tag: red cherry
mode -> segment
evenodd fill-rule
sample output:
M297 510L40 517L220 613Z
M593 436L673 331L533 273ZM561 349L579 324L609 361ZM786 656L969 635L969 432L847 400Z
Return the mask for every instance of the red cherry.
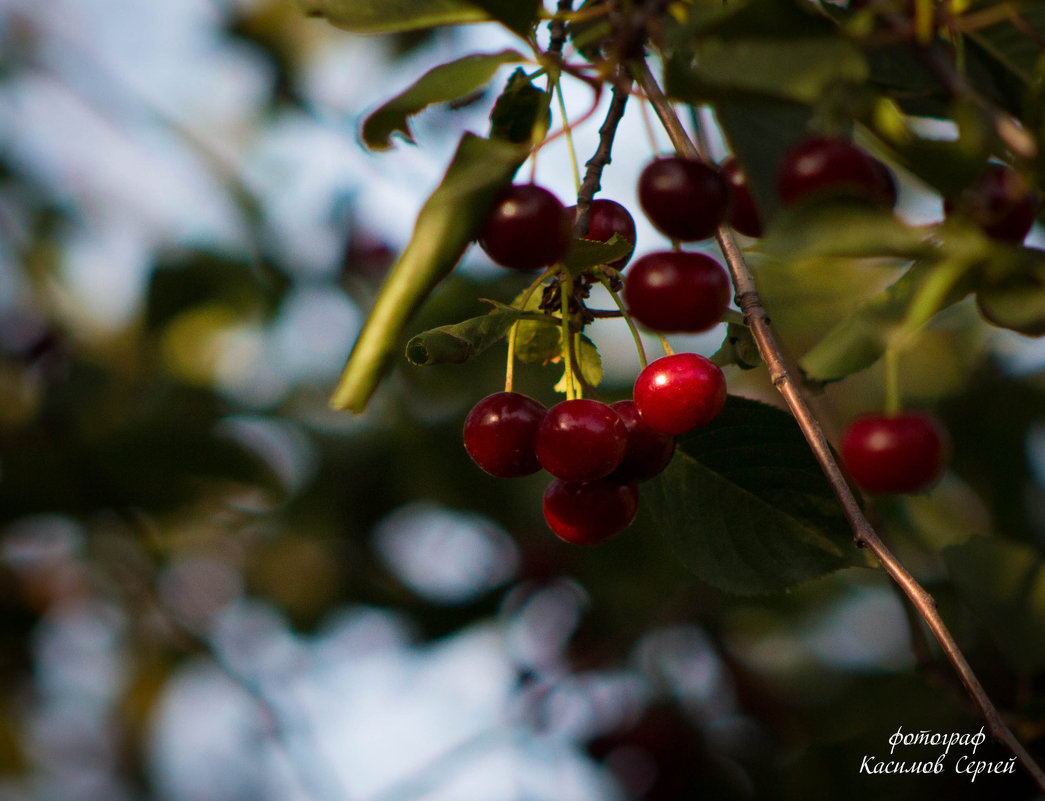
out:
M683 241L694 241L711 237L724 218L727 209L729 197L727 184L716 168L698 161L674 157L656 159L644 168L639 178L638 189L639 202L644 212L656 228L669 237Z
M615 233L632 244L631 252L610 264L613 269L622 270L629 260L634 250L636 239L636 229L633 217L623 205L608 199L594 199L592 203L589 219L588 231L584 238L601 242L608 242ZM574 220L576 213L576 206L567 207L567 215Z
M732 198L732 202L727 219L732 228L743 235L756 238L762 236L763 228L759 212L747 182L746 176L735 159L731 158L722 164L720 169L722 176L730 187Z
M730 293L729 281L724 270L714 259L701 253L673 252L666 251L646 254L631 266L625 279L625 301L631 315L647 326L660 331L697 333L707 330L719 322L728 304Z
M842 457L846 468L856 484L866 491L874 493L912 493L928 488L940 474L946 460L949 438L945 429L936 417L926 413L909 412L893 416L870 415L855 419L847 429L842 439Z
M546 521L557 536L568 542L579 545L596 545L604 542L630 525L635 518L638 504L638 490L634 484L617 484L604 479L588 483L573 483L555 479L547 488L543 497L543 510Z
M504 479L532 474L541 468L535 454L535 440L538 427L547 411L542 404L526 395L510 392L501 392L489 396L477 403L466 417L463 434L465 448L475 463L487 473Z
M649 364L639 375L634 388L634 400L642 422L654 430L669 434L680 434L710 422L722 411L726 398L725 379L720 369L708 359L694 353L679 353L663 357Z
M608 480L621 484L639 483L650 479L661 473L669 464L674 453L675 442L673 436L656 431L641 421L634 400L621 400L610 405L621 418L627 428L627 445L624 459L615 471L609 475Z
M1034 222L1036 211L1036 203L1027 181L1018 173L1002 164L989 164L976 184L960 193L957 198L945 200L944 207L946 216L952 216L956 211L965 214L992 238L1017 244L1022 243Z
M535 448L538 460L543 468L553 475L566 481L583 482L604 478L620 464L626 451L627 431L625 424L614 410L604 403L587 399L576 399L561 402L550 409L538 427Z
M560 260L568 248L572 238L572 219L554 194L532 183L508 186L498 196L480 234L479 243L493 261L502 266L522 270L530 270L549 265Z
M847 141L834 139L815 138L802 141L790 149L778 167L777 188L779 196L786 205L812 195L828 192L855 194L888 203L888 191L883 182L883 175L875 160L859 148Z
M886 205L890 208L894 208L898 201L898 191L896 181L892 172L883 162L876 158L868 156L876 175L876 196Z

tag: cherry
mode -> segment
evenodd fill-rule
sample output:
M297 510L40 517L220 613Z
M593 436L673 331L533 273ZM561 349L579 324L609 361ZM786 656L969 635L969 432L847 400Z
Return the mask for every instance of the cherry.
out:
M664 251L651 253L637 260L630 268L626 277L624 293L626 304L632 316L654 330L695 333L707 330L720 321L730 298L729 281L723 268L711 257L698 253Z
M876 175L877 183L875 194L890 208L894 208L898 201L898 191L895 178L890 169L880 160L871 156L868 156Z
M611 404L611 408L620 416L627 429L627 445L623 462L608 476L609 480L619 484L639 483L650 479L661 473L670 462L674 453L675 442L673 436L656 431L641 421L634 401L622 400Z
M640 372L634 387L634 401L642 422L656 431L668 434L679 434L711 422L723 408L726 398L726 387L723 373L714 363L702 356L691 353L679 353L657 359Z
M800 142L789 150L777 169L777 194L786 205L812 195L827 192L854 194L870 198L885 204L890 202L888 183L892 182L884 165L876 165L876 160L848 141L823 138L811 138Z
M947 217L957 212L965 214L992 238L1017 244L1022 243L1033 223L1036 213L1035 199L1025 179L1017 172L1001 164L989 164L976 184L960 193L957 198L945 200L944 207Z
M946 460L949 438L946 431L938 419L929 414L920 412L907 412L892 416L870 415L858 418L849 425L842 439L842 457L846 468L856 484L866 491L874 493L912 493L927 488L940 474Z
M627 429L618 414L606 404L588 399L575 399L562 402L550 408L538 427L535 445L537 458L543 468L558 478L576 482L593 481L607 476L620 464L625 454L627 442Z
M762 236L763 228L759 212L747 182L746 176L737 161L731 158L724 162L720 168L722 176L730 187L732 198L732 202L727 218L730 226L743 235L756 238Z
M520 184L507 187L498 196L480 234L479 243L493 261L502 266L522 270L530 270L555 263L564 255L572 240L572 218L560 202L552 193L534 184Z
M535 454L535 439L539 425L546 413L545 406L526 395L510 392L500 392L487 397L477 403L466 417L463 434L465 448L475 463L488 474L503 478L514 478L536 472L541 468Z
M724 218L729 199L729 191L726 182L715 168L699 161L677 157L656 159L646 166L640 175L638 186L639 202L644 212L656 228L669 237L683 241L694 241L711 237Z
M638 504L638 490L634 484L618 484L604 479L588 483L568 482L556 479L547 488L543 497L543 510L546 521L555 534L565 541L580 545L598 545L628 527L634 521Z
M636 240L636 229L633 217L624 206L615 201L607 199L594 199L592 203L589 218L588 231L584 238L601 242L608 242L615 233L632 244L631 252L608 265L619 271L628 263L634 251ZM574 219L576 212L576 205L566 209L569 219Z

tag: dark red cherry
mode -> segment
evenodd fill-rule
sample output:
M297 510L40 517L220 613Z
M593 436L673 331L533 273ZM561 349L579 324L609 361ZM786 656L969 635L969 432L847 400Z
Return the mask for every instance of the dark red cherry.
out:
M1022 175L1004 165L989 164L976 184L960 193L957 198L945 200L944 208L948 217L958 212L967 216L992 238L1017 244L1022 243L1033 224L1037 210L1034 196Z
M744 173L735 159L730 158L721 165L721 174L730 188L732 200L727 218L730 226L743 235L756 238L762 236L763 228L760 216L749 187Z
M520 393L502 392L488 396L475 405L466 418L463 433L465 448L475 463L489 474L503 478L519 477L539 471L540 465L535 454L535 440L538 427L546 412L545 407L537 401Z
M868 156L874 169L876 177L876 188L875 193L882 203L890 208L894 208L898 201L898 191L895 177L890 169L880 160L872 156Z
M669 434L680 434L711 422L721 411L726 401L726 384L721 370L705 357L691 353L678 353L657 359L641 371L635 384L633 397L642 422L654 430Z
M554 195L541 187L531 184L520 184L507 187L498 196L480 234L479 243L493 261L503 266L523 270L529 270L550 265L560 260L568 248L572 237L572 218Z
M602 198L593 200L590 213L588 231L584 238L607 243L615 233L632 244L631 253L609 264L615 269L621 270L629 261L634 250L636 239L636 229L633 217L623 205L612 200ZM572 220L576 212L576 206L566 209Z
M634 484L618 484L605 479L587 483L574 483L555 479L547 488L543 497L543 510L546 521L555 534L566 542L581 545L598 545L627 528L634 520L638 505L638 490Z
M678 157L656 159L646 166L640 175L638 186L638 196L641 207L654 226L668 237L683 241L695 241L711 237L726 215L729 197L727 184L716 168L702 162Z
M621 400L610 405L626 425L627 433L627 446L623 461L614 472L609 475L609 480L620 484L638 483L651 479L662 472L670 462L674 453L675 441L673 436L656 431L641 421L634 400Z
M848 472L858 486L871 493L913 493L927 488L938 478L946 462L949 438L945 429L936 417L920 412L908 412L892 416L870 415L859 418L852 422L845 432L842 442L842 458Z
M875 164L875 160L858 147L845 140L821 138L814 138L801 141L790 149L777 169L777 192L783 203L790 204L813 195L827 193L858 195L884 203L889 202L881 171Z
M658 331L695 333L707 330L719 322L728 304L730 293L729 281L723 268L712 257L699 253L663 251L647 254L630 266L625 278L624 298L630 314L645 325Z
M604 478L620 465L626 451L627 429L617 413L606 404L588 399L576 399L562 402L550 408L538 427L535 448L538 460L543 468L553 475L566 481L583 482Z

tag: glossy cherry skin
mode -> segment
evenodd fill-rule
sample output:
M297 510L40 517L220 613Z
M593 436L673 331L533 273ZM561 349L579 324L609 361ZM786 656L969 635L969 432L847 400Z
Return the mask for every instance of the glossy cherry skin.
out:
M499 194L480 234L479 243L493 261L502 266L522 270L530 270L550 265L560 260L570 245L572 234L572 218L557 198L547 190L533 184L521 184L508 187Z
M654 430L667 434L680 434L710 422L721 412L726 400L726 385L721 369L705 357L691 353L677 353L656 360L643 369L636 380L633 397L642 422Z
M847 140L812 138L800 142L789 150L779 165L776 178L778 194L783 204L790 204L810 196L825 193L847 194L861 196L886 204L890 202L881 170L873 158Z
M1012 169L1000 164L989 164L976 184L962 192L957 198L945 200L944 208L947 217L959 212L967 216L992 238L1017 244L1022 243L1034 222L1037 204L1025 179Z
M730 158L720 166L722 176L730 188L731 202L727 216L727 220L732 228L743 235L755 238L761 237L763 233L763 228L759 212L753 198L744 173L735 159Z
M547 488L543 497L543 510L546 521L555 534L566 542L579 545L598 545L627 528L634 520L638 505L638 490L634 484L618 484L605 479L586 483L566 482L556 478Z
M606 404L588 399L576 399L562 402L550 408L538 428L535 446L537 458L542 467L557 478L575 482L586 482L604 478L619 466L624 457L627 444L627 429L618 414Z
M538 428L547 411L542 404L526 395L510 392L501 392L486 397L473 407L464 422L463 439L466 450L477 465L486 472L496 477L507 478L519 477L537 472L540 468L535 452L535 441Z
M722 266L709 256L699 253L662 251L647 254L632 264L625 277L624 298L630 314L644 325L659 331L696 333L708 330L720 321L729 301L730 289L728 278Z
M729 199L729 192L726 182L714 167L695 160L671 157L655 160L646 166L640 175L638 189L640 206L653 225L666 236L683 241L694 241L711 237L725 217Z
M619 271L628 263L634 251L636 239L636 229L634 219L625 207L616 201L601 198L593 200L589 217L588 231L584 238L601 242L608 242L615 233L632 244L631 253L616 260L608 265ZM567 207L567 213L573 220L576 213L576 206Z
M942 472L949 447L949 438L942 424L932 415L919 412L908 412L893 416L871 415L858 418L849 425L842 439L842 456L845 467L858 486L871 493L913 493L928 488Z
M610 405L626 425L627 433L627 446L624 458L615 471L608 476L608 480L621 484L640 483L659 475L669 464L674 454L675 440L673 436L656 431L641 421L634 400L621 400Z

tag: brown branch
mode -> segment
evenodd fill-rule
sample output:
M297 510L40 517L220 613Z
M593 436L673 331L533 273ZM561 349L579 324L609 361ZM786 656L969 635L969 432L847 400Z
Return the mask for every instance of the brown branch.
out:
M584 237L587 233L593 196L601 189L601 175L603 170L611 161L612 148L616 132L624 113L631 87L631 78L620 76L613 88L612 97L606 118L599 130L599 144L594 154L586 163L586 170L577 199L577 209L574 230L575 237Z
M834 491L848 520L857 546L869 549L913 604L934 635L980 712L992 735L1011 750L1041 790L1045 792L1045 774L1010 730L977 678L939 613L934 599L894 556L865 517L832 451L828 441L802 390L790 372L781 347L777 343L752 275L729 227L723 223L716 232L716 239L725 257L735 292L735 300L754 338L774 385L784 398ZM634 72L678 153L689 158L706 160L707 146L706 138L699 127L696 132L700 148L690 139L675 111L660 89L645 63L635 64Z

